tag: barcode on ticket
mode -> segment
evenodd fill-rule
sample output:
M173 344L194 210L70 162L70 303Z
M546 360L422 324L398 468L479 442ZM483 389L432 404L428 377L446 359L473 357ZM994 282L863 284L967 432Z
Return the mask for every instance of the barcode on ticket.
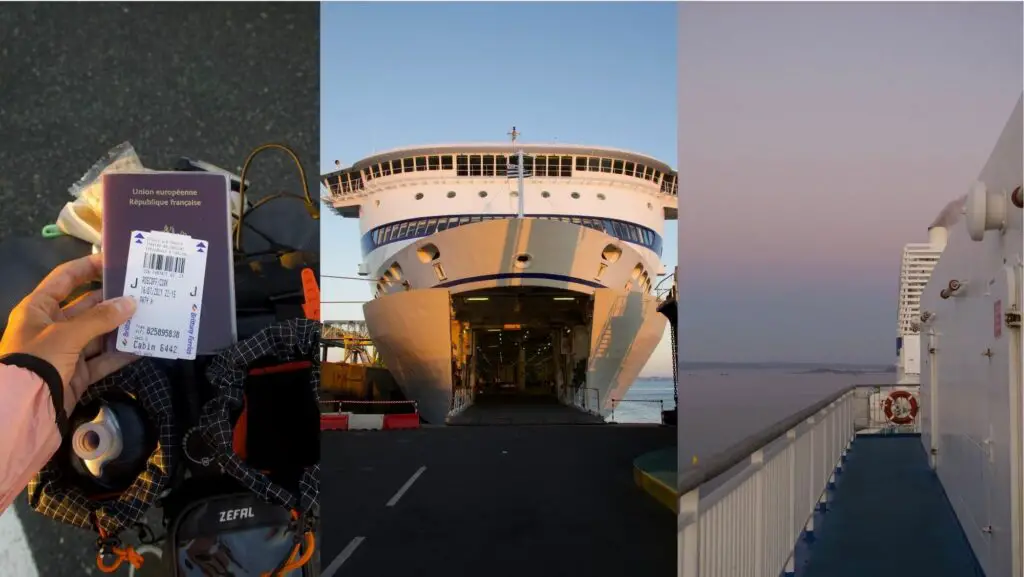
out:
M143 256L143 266L145 269L176 273L180 274L184 272L186 262L186 258L159 253L145 252Z

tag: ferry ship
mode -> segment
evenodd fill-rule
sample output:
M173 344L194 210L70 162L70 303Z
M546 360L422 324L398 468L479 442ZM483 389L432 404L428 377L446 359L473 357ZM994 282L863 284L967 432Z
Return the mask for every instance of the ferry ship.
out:
M362 259L358 273L374 281L372 299L363 306L367 327L378 353L408 400L416 401L422 420L439 425L470 406L479 394L547 396L600 416L608 416L630 387L664 335L667 319L657 312L659 278L667 272L661 261L665 220L677 218L677 173L668 164L646 155L610 148L561 144L521 144L513 128L511 144L447 144L401 148L376 154L323 176L332 209L342 217L360 219Z

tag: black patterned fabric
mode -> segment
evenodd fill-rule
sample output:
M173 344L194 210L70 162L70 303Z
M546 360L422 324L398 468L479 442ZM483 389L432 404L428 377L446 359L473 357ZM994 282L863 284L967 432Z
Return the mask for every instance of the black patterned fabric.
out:
M307 468L300 479L298 496L274 483L265 475L246 464L233 450L233 434L234 420L242 409L244 402L244 384L249 369L257 360L274 359L282 363L306 360L312 362L312 376L309 385L319 403L320 373L319 346L321 324L304 318L275 323L219 354L207 369L207 380L215 387L215 397L204 406L199 426L206 441L214 450L216 463L226 473L265 501L296 510L305 515L314 512L318 504L320 465Z
M88 499L78 488L66 484L61 465L54 461L47 464L28 484L28 496L31 507L46 517L78 527L97 530L97 524L108 536L114 536L142 521L144 515L168 486L175 464L174 460L179 453L180 436L172 406L170 380L149 358L142 358L91 387L84 394L80 402L86 404L116 390L134 396L152 422L158 434L158 445L148 460L145 469L118 499L100 502Z

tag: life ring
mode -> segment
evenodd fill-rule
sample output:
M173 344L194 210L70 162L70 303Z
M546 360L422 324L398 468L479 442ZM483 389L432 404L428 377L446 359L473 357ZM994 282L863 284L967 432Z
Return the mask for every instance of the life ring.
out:
M889 394L885 400L883 406L884 412L888 421L898 425L906 425L914 422L918 413L919 408L917 400L913 394L905 390L896 390ZM905 412L901 411L894 413L894 408L897 401L902 399L907 401L910 409Z

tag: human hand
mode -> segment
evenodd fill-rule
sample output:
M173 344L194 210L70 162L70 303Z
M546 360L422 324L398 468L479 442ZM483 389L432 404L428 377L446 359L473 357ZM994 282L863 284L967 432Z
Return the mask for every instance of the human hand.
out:
M91 255L64 263L56 268L27 296L11 312L6 329L0 342L0 355L22 353L35 356L52 364L59 373L64 385L64 406L66 413L70 415L81 396L89 386L125 366L137 358L133 355L117 351L103 353L103 337L131 318L137 307L132 297L122 297L103 302L100 290L86 293L62 308L61 303L80 286L102 277L102 255Z

